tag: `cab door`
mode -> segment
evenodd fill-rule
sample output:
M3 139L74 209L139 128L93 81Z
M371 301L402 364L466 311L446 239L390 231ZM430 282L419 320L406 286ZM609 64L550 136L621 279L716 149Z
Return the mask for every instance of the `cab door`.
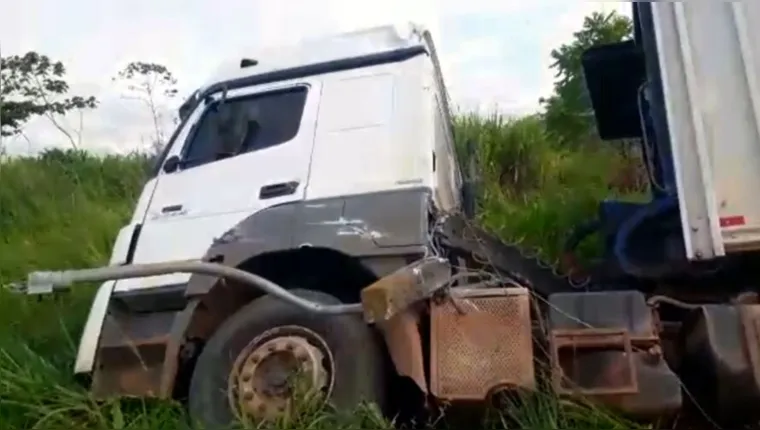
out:
M219 93L198 106L168 152L146 213L134 254L133 263L144 263L201 258L214 240L249 215L268 207L303 199L309 168L319 101L319 82L282 83L230 90L223 99ZM172 274L147 278L119 281L115 290L130 290L155 286L187 283L190 274Z

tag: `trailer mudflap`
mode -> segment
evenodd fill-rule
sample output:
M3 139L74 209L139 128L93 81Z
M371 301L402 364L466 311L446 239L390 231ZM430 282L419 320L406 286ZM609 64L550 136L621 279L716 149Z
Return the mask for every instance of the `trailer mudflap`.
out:
M549 302L549 339L552 361L552 376L553 386L558 395L590 399L629 415L644 418L671 416L678 411L682 404L680 379L667 365L663 357L661 343L655 324L655 316L642 294L636 291L563 293L551 295Z
M485 401L497 391L533 391L536 387L532 346L532 331L529 290L523 288L472 288L460 287L451 289L450 297L431 301L430 341L430 392L439 399L453 401Z
M734 305L711 304L701 306L684 322L680 342L683 359L679 371L689 392L694 396L696 403L710 415L721 421L731 422L749 417L760 418L760 412L757 407L760 402L760 304Z

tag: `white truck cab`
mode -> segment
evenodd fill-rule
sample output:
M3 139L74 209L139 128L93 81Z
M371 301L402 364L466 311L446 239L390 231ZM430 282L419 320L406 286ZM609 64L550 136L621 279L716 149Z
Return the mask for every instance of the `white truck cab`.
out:
M202 259L260 272L284 284L281 265L306 264L292 253L306 248L323 251L331 257L311 259L325 270L345 270L345 266L330 266L336 258L351 259L359 265L354 269L364 277L355 289L342 281L343 295L354 296L371 277L381 277L427 251L430 212L441 213L460 209L462 180L455 151L447 95L433 43L427 31L413 24L406 33L391 25L311 40L297 46L272 49L263 57L237 59L223 65L208 84L198 90L181 108L182 120L160 158L137 203L131 220L118 234L109 264L116 265ZM108 316L115 302L125 302L139 314L148 305L150 314L180 312L193 297L205 296L213 286L209 277L179 273L105 282L94 301L82 336L75 372L92 373L100 350L109 344ZM287 256L274 264L271 255Z
M425 33L416 28L408 35L402 35L393 27L383 27L319 39L283 50L278 57L256 59L257 65L220 71L200 92L200 98L172 139L155 175L145 186L129 226L122 231L112 262L142 263L202 257L214 240L245 219L270 208L311 201L323 203L328 199L404 192L413 189L428 189L438 209L451 210L459 205L460 177L455 158L445 87ZM366 230L372 226L351 224L358 220L338 217L330 222L344 223L340 235L373 235L378 243L402 240L398 232ZM119 281L115 290L122 291L187 282L189 274ZM304 238L304 243L281 243L285 247L306 245L316 238ZM299 226L286 225L275 236ZM225 136L224 121L233 121ZM385 203L393 204L392 197L381 197ZM139 226L139 235L132 239L135 226ZM130 254L130 237L134 244Z

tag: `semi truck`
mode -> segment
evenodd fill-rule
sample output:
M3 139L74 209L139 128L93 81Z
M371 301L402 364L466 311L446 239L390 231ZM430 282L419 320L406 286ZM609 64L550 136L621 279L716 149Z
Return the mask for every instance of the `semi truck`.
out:
M584 283L536 260L477 225L478 167L458 157L452 131L452 112L433 40L423 26L383 27L325 37L228 62L181 106L179 123L136 203L132 217L116 236L109 264L104 267L30 273L22 290L29 295L47 294L79 283L100 282L81 336L74 372L90 376L94 397L125 396L168 398L186 396L190 416L214 428L245 418L272 419L287 412L295 394L289 377L302 373L309 389L341 409L366 400L387 411L399 397L399 380L408 383L424 402L486 402L499 392L534 392L545 377L556 396L588 400L640 419L669 417L694 408L719 423L756 420L760 398L760 307L759 300L760 201L751 190L760 185L760 109L758 29L751 24L760 17L760 4L749 2L631 2L634 34L630 40L590 48L581 59L599 138L615 146L620 139L638 139L650 184L650 201L637 203L609 200L600 202L597 217L571 233L567 253L591 233L603 237L602 257Z

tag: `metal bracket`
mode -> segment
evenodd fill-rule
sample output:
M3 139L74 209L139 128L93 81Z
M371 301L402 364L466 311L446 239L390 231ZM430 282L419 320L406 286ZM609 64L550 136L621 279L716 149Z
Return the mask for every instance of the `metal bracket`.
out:
M633 359L633 348L631 338L627 330L615 329L591 329L555 330L550 333L550 338L552 369L552 384L556 394L565 395L597 396L604 395L620 395L635 394L639 392L637 374ZM616 350L620 348L624 355L628 382L613 387L593 388L584 388L580 387L566 388L564 383L566 375L560 361L560 349L587 350Z
M451 268L447 260L441 258L433 257L416 261L378 280L361 291L361 299L365 322L374 323L389 320L415 303L431 297L434 293L451 284L454 279L451 275Z

